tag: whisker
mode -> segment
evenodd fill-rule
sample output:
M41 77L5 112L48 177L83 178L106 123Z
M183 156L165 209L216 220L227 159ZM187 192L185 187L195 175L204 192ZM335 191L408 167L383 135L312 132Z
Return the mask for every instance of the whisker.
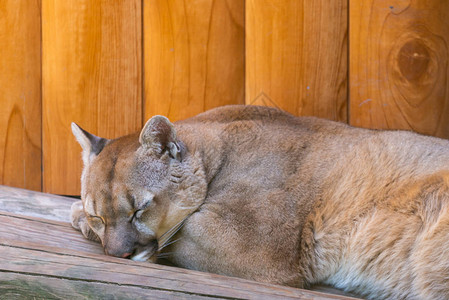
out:
M181 227L183 223L184 220L175 225L166 232L160 237L158 242L159 242L160 247L163 247L170 239Z
M197 205L194 205L190 206L179 206L179 208L185 210L186 209L190 209L188 210L195 208L196 206Z
M184 223L184 219L183 221L174 226L174 230L168 230L172 232L170 232L169 236L164 239L160 239L160 245L159 249L161 249L165 247L166 245L170 240L182 227Z
M182 220L176 224L166 232L164 234L163 233L159 239L159 245L160 245L158 250L163 249L173 236L181 229L185 222L188 217L190 217L193 212L192 213L188 215Z
M168 230L163 234L161 235L160 239L164 239L166 235L171 235L171 232L174 230L184 222L186 218L185 218L179 222L173 226L173 227Z
M175 253L171 252L166 252L168 253L162 253L157 255L157 258L166 258L171 256Z
M161 236L158 240L159 248L158 246L158 251L162 250L164 248L169 245L174 243L180 239L178 238L177 240L170 242L170 240L182 227L185 223L185 222L196 210L189 214L183 219L168 230L163 234Z
M159 247L158 251L159 249L159 251L168 246L173 244L178 241L182 239L183 238L179 238L177 239L176 239L172 241L168 242L168 241L160 247Z

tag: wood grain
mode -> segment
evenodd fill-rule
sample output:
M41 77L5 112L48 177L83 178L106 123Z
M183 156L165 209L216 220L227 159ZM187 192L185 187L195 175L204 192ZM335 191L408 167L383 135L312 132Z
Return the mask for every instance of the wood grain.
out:
M74 251L78 253L87 253L92 254L105 255L101 244L85 239L83 235L78 231L71 227L70 223L55 221L0 211L0 224L2 224L0 231L0 244L18 247L32 248L36 250L44 251L49 247L61 254L68 253L67 251Z
M44 0L42 8L43 30L43 119L43 187L46 192L78 195L80 191L80 175L81 169L80 148L71 134L70 124L73 120L86 130L103 137L112 138L139 130L142 126L141 65L141 1L137 0L108 1L74 0L61 1L51 0Z
M311 1L301 0L290 0L281 2L268 0L248 0L246 7L246 55L247 59L246 72L246 103L276 106L296 115L311 115L346 122L347 118L347 0L328 1L320 0Z
M63 300L68 299L75 300L80 299L131 299L135 300L142 299L187 299L210 300L210 297L170 291L152 289L143 287L126 286L105 282L92 282L80 280L72 280L64 278L56 278L48 276L24 274L18 273L6 272L0 274L0 299L59 299Z
M144 0L144 53L145 61L144 65L145 81L145 119L157 114L165 115L174 121L190 117L214 107L229 104L244 104L244 98L245 62L244 19L244 13L245 1L237 0L208 0L194 1L172 0Z
M0 115L0 184L2 184L41 191L41 78L40 72L41 68L41 55L40 38L41 34L40 19L40 1L22 1L6 0L0 2L0 102L1 106Z
M350 121L351 125L373 128L411 129L418 132L448 138L449 136L449 1L427 0L402 1L370 0L368 1L350 1L350 55L351 59L350 82L351 101L350 106Z

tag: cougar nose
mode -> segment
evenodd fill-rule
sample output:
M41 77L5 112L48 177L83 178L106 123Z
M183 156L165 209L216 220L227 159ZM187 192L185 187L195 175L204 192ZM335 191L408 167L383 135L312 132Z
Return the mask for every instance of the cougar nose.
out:
M104 249L105 254L108 255L123 258L130 258L130 257L132 254L132 252L128 252L116 251L109 249Z

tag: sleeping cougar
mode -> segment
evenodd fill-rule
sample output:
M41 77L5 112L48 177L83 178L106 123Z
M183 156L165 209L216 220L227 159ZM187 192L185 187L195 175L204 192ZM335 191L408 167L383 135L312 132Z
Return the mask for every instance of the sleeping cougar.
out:
M182 267L295 287L305 287L317 283L323 283L373 299L449 299L449 141L402 131L380 131L354 128L344 124L310 117L296 117L272 108L252 106L228 106L211 110L189 119L172 124L166 117L155 116L148 121L140 133L109 140L97 137L72 124L73 133L83 149L82 200L72 205L72 224L88 238L101 241L106 254L142 261L155 261L159 255Z

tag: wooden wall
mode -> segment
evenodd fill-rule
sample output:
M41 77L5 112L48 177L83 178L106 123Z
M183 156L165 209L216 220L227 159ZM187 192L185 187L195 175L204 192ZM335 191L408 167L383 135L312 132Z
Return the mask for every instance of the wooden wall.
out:
M208 0L194 1L168 0L156 0L154 1L144 1L143 17L144 31L144 76L145 120L156 114L162 114L173 120L177 120L187 118L217 106L233 104L244 104L245 54L245 9L244 1L238 0L222 0L214 1Z
M246 0L246 104L254 104L275 106L297 115L311 115L346 122L347 118L348 46L347 42L348 16L347 0L294 0L284 1Z
M449 138L449 1L430 0L396 1L365 0L363 1L350 1L350 121L350 125L374 128L386 128L409 129L426 134Z
M91 132L109 139L139 130L145 121L154 114L164 114L173 121L189 117L216 106L231 104L258 104L278 107L297 115L312 115L369 128L401 128L441 137L449 137L449 2L434 0L366 0L290 0L280 1L258 0L130 0L108 1L82 0L5 0L0 2L0 97L0 184L60 194L78 195L81 168L80 149L71 134L70 125L72 120Z
M40 12L41 0L30 1L2 0L0 4L0 108L0 184L16 186L34 190L40 190L42 178L41 173L42 160L41 121L41 23Z
M142 67L141 0L105 1L78 0L43 0L42 11L42 36L43 112L42 116L43 130L42 140L43 146L43 191L62 194L78 194L81 165L79 161L81 149L71 134L70 122L75 122L87 130L101 136L110 138L136 131L142 127Z

